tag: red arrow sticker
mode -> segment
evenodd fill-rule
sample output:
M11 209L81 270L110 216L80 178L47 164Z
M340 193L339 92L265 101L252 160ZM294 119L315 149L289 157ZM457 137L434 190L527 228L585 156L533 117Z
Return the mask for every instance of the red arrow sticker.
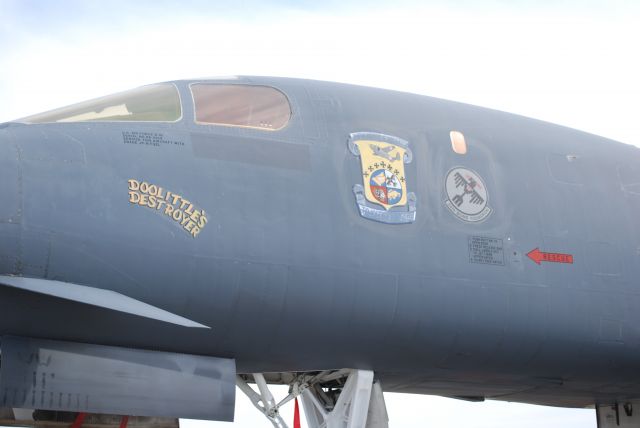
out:
M573 255L569 254L557 253L553 253L543 252L538 249L540 248L536 248L528 253L527 252L527 256L537 264L540 265L542 261L546 262L557 263L573 264Z

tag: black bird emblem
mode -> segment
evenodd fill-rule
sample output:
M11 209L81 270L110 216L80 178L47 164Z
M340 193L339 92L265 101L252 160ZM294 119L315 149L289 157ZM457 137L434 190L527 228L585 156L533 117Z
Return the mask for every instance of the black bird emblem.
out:
M461 194L453 196L452 200L458 207L462 205L464 201L464 197L467 195L470 195L469 202L473 204L478 205L483 204L485 201L475 189L478 184L476 180L471 177L468 180L459 173L457 171L454 176L454 181L457 189L462 188L463 192Z

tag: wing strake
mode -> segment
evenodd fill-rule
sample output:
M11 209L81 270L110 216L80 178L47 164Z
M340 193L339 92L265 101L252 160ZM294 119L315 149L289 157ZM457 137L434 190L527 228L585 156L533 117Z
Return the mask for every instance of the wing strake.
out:
M93 287L58 281L32 278L5 276L0 276L0 285L11 287L65 299L135 315L156 320L191 328L211 328L207 326L140 301L113 291Z

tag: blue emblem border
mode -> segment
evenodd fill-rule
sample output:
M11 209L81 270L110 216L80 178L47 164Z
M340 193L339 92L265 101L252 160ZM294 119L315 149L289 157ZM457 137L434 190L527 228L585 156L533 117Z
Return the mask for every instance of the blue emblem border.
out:
M416 210L417 198L414 192L407 192L407 204L401 207L395 207L388 210L377 208L377 205L371 204L366 200L364 188L360 183L353 186L353 191L359 211L360 215L364 218L387 224L404 224L416 222ZM355 141L362 140L367 140L378 141L396 145L402 147L405 151L403 162L408 165L413 159L413 154L407 141L393 136L378 133L368 132L355 132L350 134L348 142L349 151L355 156L359 158L360 154L358 147L355 145Z

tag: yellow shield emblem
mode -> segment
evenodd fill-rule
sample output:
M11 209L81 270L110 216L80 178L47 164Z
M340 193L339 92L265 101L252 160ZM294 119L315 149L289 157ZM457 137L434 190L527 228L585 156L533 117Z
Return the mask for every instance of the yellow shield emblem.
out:
M407 192L407 180L405 172L405 164L411 162L412 155L407 142L398 138L381 134L367 133L353 133L349 141L349 148L353 154L360 157L361 169L363 184L354 186L354 192L362 216L371 219L387 223L406 223L415 221L415 194ZM368 205L367 201L372 204L382 206L384 210L376 209ZM391 210L397 207L404 207L404 210Z

